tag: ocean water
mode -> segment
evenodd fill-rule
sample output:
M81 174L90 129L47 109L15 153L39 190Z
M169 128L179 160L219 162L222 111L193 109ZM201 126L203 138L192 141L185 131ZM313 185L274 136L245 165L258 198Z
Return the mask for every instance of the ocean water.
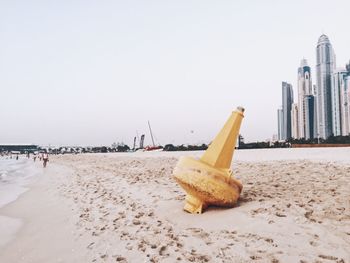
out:
M14 201L23 193L28 190L27 186L30 181L38 174L38 170L33 164L33 159L29 159L21 155L17 161L15 158L0 157L0 208L9 203Z
M29 159L21 155L17 161L15 158L0 157L0 208L14 201L23 193L29 189L27 186L39 173L40 169L37 169L35 166L32 158ZM9 217L1 214L1 209L0 212L0 252L1 254L1 249L13 239L15 238L16 234L19 230L23 224L22 219Z

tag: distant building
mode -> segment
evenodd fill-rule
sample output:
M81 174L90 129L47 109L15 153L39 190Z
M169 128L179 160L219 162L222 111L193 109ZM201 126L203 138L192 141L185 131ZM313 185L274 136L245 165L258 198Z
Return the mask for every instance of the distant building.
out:
M240 133L237 139L238 140L237 147L235 148L240 148L240 146L244 144L244 138Z
M285 137L283 133L283 111L282 109L278 109L277 113L278 117L278 139L279 141L283 140L284 136Z
M315 138L317 135L315 137L315 111L316 113L315 104L315 100L313 95L308 95L304 97L305 113L305 137L304 137L306 140Z
M305 96L313 95L311 73L311 68L309 67L306 59L302 59L300 66L298 69L298 110L299 114L298 119L299 124L298 125L299 130L297 139L298 138L303 138L310 137L310 135L306 133L306 120L308 117L306 116L305 101Z
M340 104L341 114L340 112L341 118L341 134L342 136L346 136L350 135L350 61L346 66L346 75L344 76L343 85L340 89Z
M292 137L291 130L291 126L292 122L291 117L291 112L293 101L293 94L292 85L286 82L282 82L282 134L282 140L286 140L291 138Z
M316 51L316 63L317 85L317 106L318 112L317 116L318 120L318 133L320 137L325 139L329 137L333 132L332 123L332 98L331 94L332 86L332 78L335 66L335 57L333 49L328 37L325 35L321 35L318 41Z
M31 153L38 151L39 149L37 145L27 144L0 144L0 152L9 152L14 151L24 153L28 152Z
M333 78L331 94L332 98L332 132L334 136L338 136L342 135L342 111L345 115L344 108L346 103L345 90L346 89L345 84L345 78L347 75L347 71L344 69L337 69L333 75Z
M313 138L317 138L319 137L318 126L318 116L317 93L317 86L315 85L313 85L314 102L314 123L313 125L314 129Z
M292 121L291 128L291 134L292 138L298 139L300 138L299 133L299 117L298 104L294 103L293 105L292 103L291 118L291 123Z

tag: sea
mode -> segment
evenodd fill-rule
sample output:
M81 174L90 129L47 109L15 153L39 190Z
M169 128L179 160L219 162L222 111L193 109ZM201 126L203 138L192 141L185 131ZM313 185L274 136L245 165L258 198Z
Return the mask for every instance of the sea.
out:
M18 161L13 155L12 159L7 156L0 156L0 253L2 247L3 247L14 238L16 234L19 230L23 223L22 219L9 217L1 213L1 208L14 201L22 194L28 190L28 186L31 182L37 178L41 170L35 166L32 158L28 158L24 156L19 156Z
M33 164L33 159L22 156L19 157L17 161L15 157L10 158L6 156L0 157L0 208L11 202L15 201L21 194L28 190L27 186L30 182L39 173L37 168Z

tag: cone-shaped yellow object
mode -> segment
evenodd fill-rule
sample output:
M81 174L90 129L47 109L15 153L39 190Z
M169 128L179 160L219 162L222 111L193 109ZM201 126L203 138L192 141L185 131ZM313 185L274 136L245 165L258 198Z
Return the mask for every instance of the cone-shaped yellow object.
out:
M209 205L214 205L231 207L237 202L243 186L239 181L233 178L230 168L234 150L239 133L240 126L243 118L244 109L239 107L233 112L228 120L202 157L198 160L190 157L181 157L174 171L175 180L183 187L187 194L184 210L193 213L202 213L205 208Z

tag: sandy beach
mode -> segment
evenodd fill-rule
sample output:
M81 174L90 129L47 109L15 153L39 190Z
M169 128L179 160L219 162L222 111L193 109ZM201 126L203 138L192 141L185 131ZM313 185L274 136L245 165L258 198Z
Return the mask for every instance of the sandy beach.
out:
M185 194L172 178L172 171L181 155L201 156L202 152L173 152L96 154L51 156L48 167L29 185L30 189L13 202L0 209L0 216L20 220L22 224L12 235L0 236L0 262L182 262L350 262L350 148L324 149L307 149L245 150L235 152L232 168L236 177L243 182L243 191L237 207L229 209L211 207L202 215L192 215L183 211ZM36 168L43 170L37 162Z

